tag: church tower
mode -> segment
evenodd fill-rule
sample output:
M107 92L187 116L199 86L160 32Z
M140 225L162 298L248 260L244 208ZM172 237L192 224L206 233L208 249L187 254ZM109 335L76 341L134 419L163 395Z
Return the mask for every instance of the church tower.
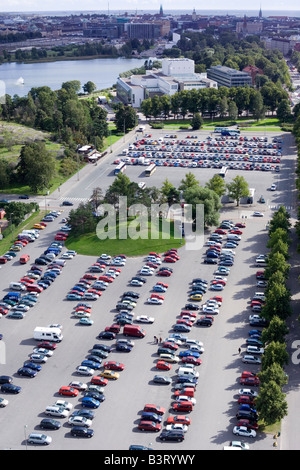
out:
M159 14L162 18L163 14L163 8L161 4L160 6L160 10Z

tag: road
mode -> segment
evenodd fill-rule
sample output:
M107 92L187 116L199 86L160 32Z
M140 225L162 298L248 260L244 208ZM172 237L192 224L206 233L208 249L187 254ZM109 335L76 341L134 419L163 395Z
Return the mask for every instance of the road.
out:
M222 293L223 304L212 328L193 327L189 336L203 341L205 350L199 370L200 376L196 394L197 404L190 416L192 423L183 443L161 443L157 435L138 431L137 426L144 403L152 403L166 408L165 417L169 416L173 390L171 386L154 386L152 379L156 372L155 366L157 345L153 341L154 335L164 338L170 333L178 315L188 298L189 285L193 278L200 276L209 280L213 278L214 267L202 263L204 248L197 252L186 250L183 246L179 251L181 259L174 265L174 274L166 281L169 285L163 306L150 306L145 302L157 277L150 277L142 288L136 288L141 294L135 311L135 315L144 314L156 317L153 325L145 325L146 337L135 341L135 346L129 354L112 351L108 359L124 362L125 368L116 382L109 383L105 390L106 399L95 412L93 427L96 436L90 440L70 438L69 427L65 422L59 431L46 431L54 440L47 449L57 450L70 449L127 450L130 444L150 445L154 450L220 450L233 438L232 429L235 423L236 403L240 372L245 369L237 348L244 350L248 329L249 301L255 289L255 267L253 262L257 254L265 252L267 238L266 223L280 203L292 208L295 200L294 187L289 191L285 190L295 165L292 142L285 134L285 153L280 174L243 172L250 186L256 187L257 194L263 193L267 199L266 205L243 206L237 209L230 203L222 212L221 218L232 219L236 221L246 220L247 225L240 244L236 251L236 261L231 271L227 285ZM58 389L72 380L90 381L75 375L75 370L96 342L98 333L113 322L115 304L123 292L129 288L128 282L144 262L142 257L129 259L119 276L92 306L92 317L94 324L90 327L80 326L71 314L74 303L65 300L65 295L97 258L98 253L91 257L77 256L67 262L62 273L48 289L41 294L37 305L31 309L23 320L11 320L1 317L1 330L6 348L6 361L1 366L1 374L13 375L15 383L22 386L22 392L16 396L7 396L10 405L0 411L1 421L0 440L2 449L25 449L28 433L39 430L38 422L44 417L43 410L58 399ZM44 326L51 323L62 323L64 339L37 377L30 379L18 377L15 372L27 358L35 344L32 336L35 326ZM111 160L116 157L113 153L106 160L69 187L62 188L60 197L65 199L89 196L95 186L107 187L113 179ZM61 218L49 224L36 242L27 246L26 250L33 260L50 244L60 224ZM29 266L20 266L17 259L1 267L0 289L3 294L8 290L9 282L19 280ZM189 169L171 168L159 168L151 178L151 185L159 185L167 176L173 184L180 181ZM271 449L270 436L260 433L251 445L251 449ZM139 167L128 167L127 175L136 181L142 171ZM197 177L203 182L211 177L212 170L199 170ZM51 195L47 199L50 206L58 206L60 200ZM253 210L263 210L264 218L252 218ZM76 410L80 408L80 398L69 398ZM278 184L278 192L266 191L274 181ZM172 366L172 370L164 374L175 377L177 366ZM203 300L213 294L208 291Z

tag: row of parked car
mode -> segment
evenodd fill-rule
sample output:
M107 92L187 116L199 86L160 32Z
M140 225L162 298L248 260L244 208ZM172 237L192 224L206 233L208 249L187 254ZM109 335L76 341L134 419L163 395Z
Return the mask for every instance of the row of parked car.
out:
M122 153L127 155L116 160L113 162L117 164L123 161L127 164L139 165L149 165L154 163L158 166L182 166L208 168L221 168L224 164L228 164L228 168L233 169L260 170L265 171L272 170L279 171L279 164L281 163L282 149L282 142L275 141L271 142L266 141L250 140L228 138L224 137L212 139L208 138L204 141L200 142L195 135L195 140L161 138L154 140L145 138L138 140L132 144Z

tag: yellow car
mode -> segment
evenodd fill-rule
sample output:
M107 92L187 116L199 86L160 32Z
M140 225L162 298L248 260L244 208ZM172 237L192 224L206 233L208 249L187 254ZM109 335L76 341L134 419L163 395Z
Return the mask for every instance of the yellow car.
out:
M36 229L42 229L46 228L42 225L37 223L35 224L34 224L33 228Z
M14 245L9 249L12 251L21 251L21 247L18 245Z
M119 373L107 369L100 373L99 375L108 379L117 380L119 377Z
M190 300L197 301L201 301L203 297L201 294L193 294L190 296Z

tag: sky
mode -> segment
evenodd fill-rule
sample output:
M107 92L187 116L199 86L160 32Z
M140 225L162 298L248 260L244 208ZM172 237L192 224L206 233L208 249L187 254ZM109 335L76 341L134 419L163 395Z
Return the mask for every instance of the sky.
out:
M95 11L103 10L110 11L138 10L139 12L145 10L159 10L161 3L164 10L191 10L195 8L197 13L208 9L204 1L202 5L196 0L185 0L185 3L180 0L84 0L47 0L11 0L0 0L0 12L22 12L61 11L86 11L90 10ZM256 11L262 8L262 11L300 11L300 5L299 0L239 0L239 3L234 0L210 0L209 5L209 10L221 10L225 11L236 10L243 10L247 11L252 10Z

